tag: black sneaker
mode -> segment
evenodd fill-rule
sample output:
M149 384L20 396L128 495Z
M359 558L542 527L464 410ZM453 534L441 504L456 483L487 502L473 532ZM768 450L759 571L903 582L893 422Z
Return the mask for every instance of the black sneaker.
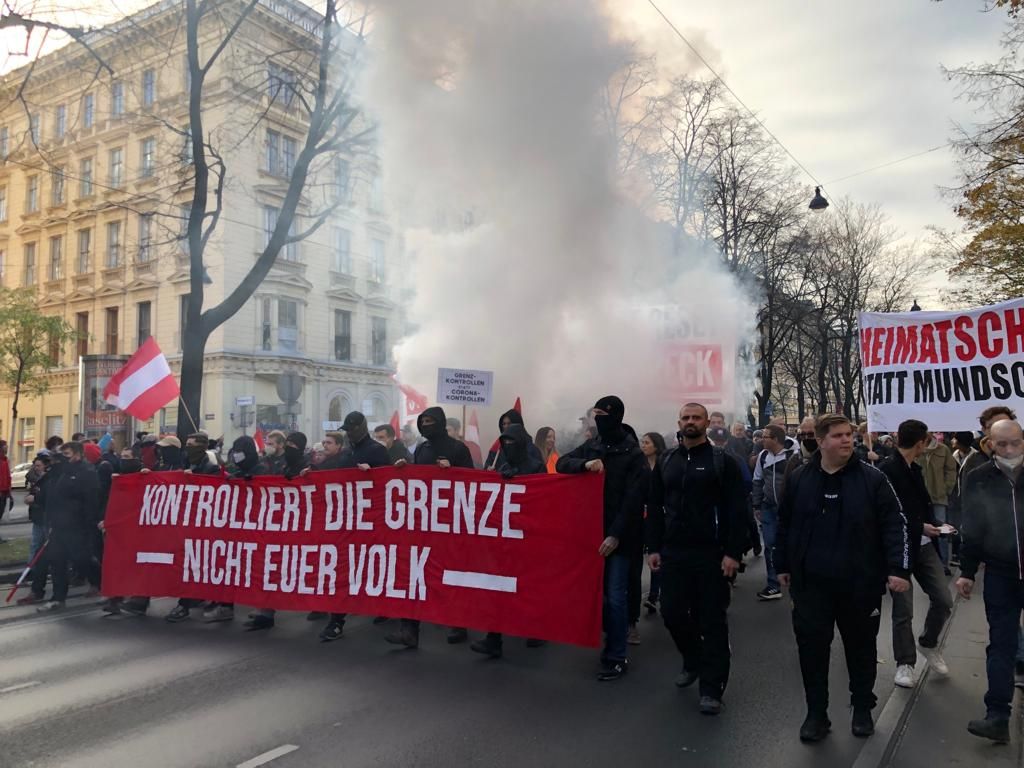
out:
M969 722L967 729L973 735L988 739L996 743L1005 744L1010 741L1009 730L1009 720L1002 718L997 719L991 718L987 718L982 720L973 720Z
M853 712L851 727L851 731L854 736L862 738L871 736L875 731L874 724L870 709L855 708Z
M318 621L327 618L328 616L327 612L317 611L312 611L307 614L306 619L308 621Z
M699 709L702 715L716 715L720 714L724 705L721 700L715 697L707 695L700 696Z
M681 688L686 688L698 681L699 677L698 672L689 671L684 668L675 679L675 686Z
M128 600L123 602L120 607L122 612L134 616L144 616L148 609L148 603L136 601Z
M495 641L488 639L484 639L470 643L470 649L474 652L485 655L493 659L501 658L503 653L502 644L500 640Z
M808 715L801 727L799 736L801 741L806 742L818 742L825 738L831 729L831 723L826 715L809 714Z
M384 638L387 643L398 645L403 645L410 649L414 649L418 647L418 635L404 629L398 631L387 633Z
M178 605L164 617L166 621L172 623L177 623L182 622L190 618L190 610L184 606Z
M649 595L644 601L643 604L647 611L647 615L650 616L656 614L658 610L657 603L657 598L652 599Z
M328 642L336 640L342 637L343 633L343 624L337 621L331 620L321 632L319 636L322 642Z
M603 660L601 668L597 675L597 680L602 682L617 680L627 673L628 669L628 661L624 659L622 660Z
M273 628L275 624L275 618L257 613L250 616L252 617L243 625L247 631L255 631Z
M780 589L768 586L756 594L757 598L762 601L767 601L782 599L782 593Z
M459 644L468 641L468 631L464 628L450 628L447 635L447 640L448 644Z

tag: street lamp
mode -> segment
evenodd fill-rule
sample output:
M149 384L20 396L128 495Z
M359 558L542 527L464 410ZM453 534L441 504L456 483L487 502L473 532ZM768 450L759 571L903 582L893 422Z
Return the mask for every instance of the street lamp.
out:
M826 209L829 205L829 203L820 192L820 187L815 187L815 192L814 196L810 202L809 207L811 210L818 211Z
M909 311L914 312L922 311L915 298L912 306Z

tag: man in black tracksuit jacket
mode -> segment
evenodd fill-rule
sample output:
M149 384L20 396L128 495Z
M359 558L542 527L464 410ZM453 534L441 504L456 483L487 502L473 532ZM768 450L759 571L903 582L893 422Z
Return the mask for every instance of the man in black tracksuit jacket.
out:
M665 453L654 469L648 506L647 542L652 570L662 573L661 609L663 620L683 658L683 669L675 683L685 688L700 680L701 712L711 715L718 714L729 674L730 662L727 611L730 600L731 580L737 571L747 540L747 505L743 473L735 457L723 449L711 445L707 438L708 415L705 406L689 403L680 410L679 447Z
M343 469L352 469L357 468L365 470L377 467L389 466L391 462L387 449L370 437L366 417L360 412L354 411L346 415L341 429L347 433L350 448L334 457L334 461L322 463L316 470ZM347 613L330 613L330 620L319 636L322 643L339 639L342 635Z
M443 409L435 406L426 409L418 416L417 427L424 440L416 449L413 458L413 464L437 466L444 468L455 467L475 469L471 454L465 444L449 436L447 432L447 420ZM389 633L384 637L387 642L412 648L418 647L419 631L419 620L403 619L399 631ZM450 628L447 640L452 644L464 642L469 638L465 628Z
M820 416L815 429L820 450L807 463L793 472L786 484L775 551L775 561L781 585L789 587L794 606L793 619L808 710L799 738L805 741L819 741L829 732L828 705L829 658L835 625L842 636L846 656L853 713L852 730L855 736L867 736L874 732L871 710L877 702L873 692L877 662L876 640L880 624L881 601L887 584L893 592L903 592L910 588L911 550L906 520L892 488L881 470L859 461L854 454L851 422L841 415Z
M559 458L555 469L560 473L604 472L603 506L604 538L598 552L605 559L603 618L606 639L597 680L608 681L621 677L628 670L627 641L629 624L628 585L631 556L642 549L643 516L647 462L637 443L623 425L624 403L617 396L606 396L597 401L593 409L598 435Z

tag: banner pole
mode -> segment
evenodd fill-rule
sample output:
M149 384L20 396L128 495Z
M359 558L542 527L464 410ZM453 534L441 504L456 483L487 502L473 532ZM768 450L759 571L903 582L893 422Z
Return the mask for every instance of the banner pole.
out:
M462 437L464 442L467 432L466 409L466 406L467 405L463 404L462 409Z
M199 432L199 429L193 417L183 399L179 396L179 402L185 411L193 427L193 432Z

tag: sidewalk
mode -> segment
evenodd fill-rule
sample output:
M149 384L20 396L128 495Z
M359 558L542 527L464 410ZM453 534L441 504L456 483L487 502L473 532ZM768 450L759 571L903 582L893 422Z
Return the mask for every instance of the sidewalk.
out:
M1018 693L1011 722L1011 744L997 745L967 733L966 726L969 720L983 717L985 710L983 699L986 689L985 651L988 641L988 630L982 596L983 584L980 576L971 601L957 599L943 645L943 654L950 668L950 674L946 679L929 671L917 688L907 691L898 689L893 695L907 698L907 706L884 759L878 764L887 768L938 768L944 766L985 766L989 768L1016 768L1024 764L1024 717L1022 713L1022 696ZM923 669L923 658L919 655L918 669Z

